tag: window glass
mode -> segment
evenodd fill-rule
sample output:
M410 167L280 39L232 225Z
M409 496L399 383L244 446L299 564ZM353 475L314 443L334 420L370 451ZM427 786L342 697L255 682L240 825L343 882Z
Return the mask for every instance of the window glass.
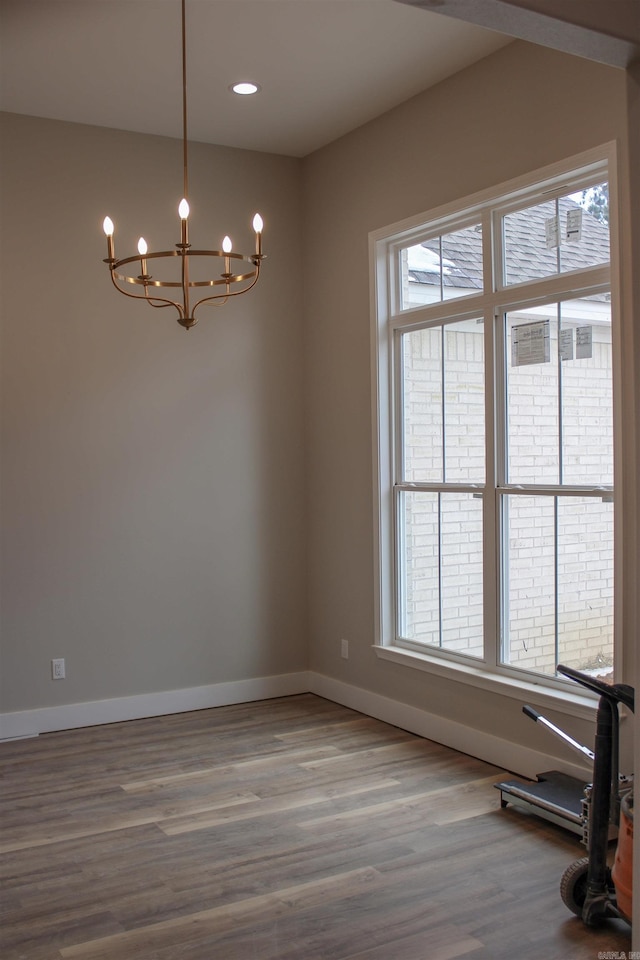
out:
M482 246L482 228L480 223L457 231L440 235L402 249L400 254L402 281L401 309L406 310L414 307L477 294L483 287Z
M557 484L559 480L559 436L557 340L557 308L553 305L533 316L533 311L507 314L506 347L507 414L506 446L507 450L507 483Z
M505 605L503 648L503 663L552 676L559 662L583 671L607 674L613 666L613 503L607 498L505 496L503 500L503 593Z
M404 478L409 481L437 481L483 483L485 474L484 379L484 326L476 320L468 320L411 331L403 335L403 422Z
M468 656L482 657L482 605L483 583L482 560L483 547L481 495L447 492L423 492L405 491L399 497L400 537L403 555L401 588L404 599L401 611L400 633L407 639Z
M546 225L556 216L556 205L554 199L505 215L503 225L505 283L509 285L546 277L558 273L557 247L552 247L547 245Z
M613 484L613 411L611 310L608 294L593 299L566 302L560 306L561 341L560 360L562 379L562 482L566 484L606 486Z
M534 205L507 214L503 219L504 283L510 285L543 278L556 274L609 263L608 186L604 183L589 189Z
M613 437L611 315L608 298L600 297L556 303L507 315L506 335L507 429L507 483L545 484L610 485L613 479Z
M405 480L441 481L444 473L444 410L442 344L442 326L435 326L403 334L403 371L402 375L403 393L402 427L404 455L403 474Z

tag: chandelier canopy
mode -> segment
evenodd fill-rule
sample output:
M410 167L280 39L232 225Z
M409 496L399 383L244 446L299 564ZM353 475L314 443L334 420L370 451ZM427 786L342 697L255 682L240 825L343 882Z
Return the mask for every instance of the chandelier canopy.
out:
M186 0L181 0L182 14L182 107L183 129L183 197L177 210L181 225L181 239L172 250L151 252L143 236L138 240L138 255L116 258L114 239L114 224L110 217L104 217L103 228L107 241L107 257L104 261L108 266L113 284L119 292L135 299L142 299L155 308L172 307L176 310L178 323L188 330L198 322L196 311L204 304L222 305L231 297L248 292L258 282L262 260L266 258L262 252L263 219L257 212L252 223L255 234L255 251L249 255L234 252L230 237L224 236L221 249L193 249L189 241L188 219L190 211L188 199L188 142L187 135ZM195 270L203 264L214 265L218 261L223 269L215 276L204 274L210 278L195 278ZM176 258L169 279L162 269L168 258ZM152 271L159 266L162 276L156 277ZM129 292L127 285L138 288L138 292Z

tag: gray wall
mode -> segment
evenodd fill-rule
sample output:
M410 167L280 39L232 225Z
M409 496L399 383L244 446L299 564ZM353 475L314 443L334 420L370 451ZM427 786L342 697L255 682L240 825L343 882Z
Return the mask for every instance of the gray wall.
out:
M538 730L522 716L520 698L506 698L378 659L373 651L374 621L372 442L368 233L611 140L620 139L624 157L626 130L625 73L518 41L309 157L305 165L305 219L310 228L306 240L307 285L305 292L309 474L309 538L311 669L499 736L508 735L544 750ZM350 660L340 659L339 638L350 639Z
M300 164L297 160L196 144L191 147L191 239L216 247L229 232L237 250L254 248L251 218L258 208L265 218L266 269L256 291L221 308L211 307L189 333L175 322L172 312L133 302L113 290L105 264L104 214L116 221L116 251L134 253L141 233L153 248L170 248L180 239L177 206L182 190L182 153L179 141L5 114L2 118L2 667L1 710L12 711L273 675L305 669L307 658L302 393L300 250ZM51 682L50 658L66 658L67 680Z

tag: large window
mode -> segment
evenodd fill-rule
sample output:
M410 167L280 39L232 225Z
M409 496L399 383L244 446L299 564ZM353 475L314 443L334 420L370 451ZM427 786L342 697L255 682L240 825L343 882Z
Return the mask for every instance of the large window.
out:
M377 405L379 449L380 644L491 674L556 683L558 662L605 677L614 672L614 446L612 322L607 160L603 158L474 201L374 237L376 267Z

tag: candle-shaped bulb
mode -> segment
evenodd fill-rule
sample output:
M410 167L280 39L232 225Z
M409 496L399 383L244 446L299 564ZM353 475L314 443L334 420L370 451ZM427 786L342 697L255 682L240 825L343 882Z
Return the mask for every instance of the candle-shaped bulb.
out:
M230 259L229 255L232 249L232 242L229 236L225 236L222 242L222 248L225 254L224 265L224 272L223 276L229 277L231 276L230 267Z
M180 203L178 208L178 212L181 219L181 245L184 250L188 245L188 218L190 210L186 198L183 198Z
M253 228L256 234L256 246L255 250L257 258L262 256L262 248L261 244L262 240L263 220L259 213L256 213L253 219Z
M138 251L141 258L140 262L141 266L141 278L147 277L147 262L145 258L147 253L148 247L146 242L144 238L140 236L138 243Z
M106 216L103 222L103 228L107 241L107 262L110 262L110 268L115 263L114 242L113 236L114 232L114 224L110 217Z

